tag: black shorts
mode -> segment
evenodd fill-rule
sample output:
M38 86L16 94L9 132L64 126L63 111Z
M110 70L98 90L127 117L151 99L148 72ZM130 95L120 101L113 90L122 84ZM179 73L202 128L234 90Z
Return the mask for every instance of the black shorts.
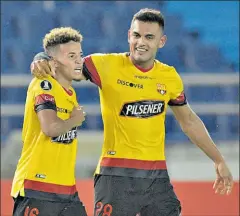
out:
M169 179L164 179L158 178L154 179L113 176L96 175L94 184L95 190L95 209L94 216L179 216L181 211L181 207L180 202L177 198L175 194L172 186Z
M78 201L64 202L59 202L43 200L32 198L18 196L15 200L14 198L14 203L13 216L87 216L87 214L85 208L82 203L82 202Z

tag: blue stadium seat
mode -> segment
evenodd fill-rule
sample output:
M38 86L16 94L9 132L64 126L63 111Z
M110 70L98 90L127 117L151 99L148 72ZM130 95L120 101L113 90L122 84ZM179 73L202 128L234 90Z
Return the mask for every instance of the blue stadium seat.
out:
M204 70L214 72L226 72L226 71L230 72L232 71L230 67L228 69L228 66L224 60L220 52L216 47L211 46L207 46L201 45L203 46L199 46L198 49L195 50L195 57L197 65ZM227 69L229 70L226 70Z
M165 128L166 134L172 134L176 132L176 121L174 117L172 116L167 116L165 121L166 125Z
M163 47L162 50L161 48L157 54L157 59L162 62L171 66L174 66L179 72L182 71L183 64L184 64L182 59L181 57L181 53L178 47L173 47L171 48L167 47Z
M89 87L83 87L85 88L81 87L83 88L75 88L75 90L77 94L78 101L82 104L90 104L94 103L95 104L99 104L99 94L98 89L96 86L95 88Z
M62 11L59 15L59 19L61 27L62 26L71 26L74 28L78 29L84 35L82 36L87 38L86 40L88 40L88 38L100 39L102 39L97 36L102 34L103 30L101 26L101 21L102 17L100 13L97 13L91 10L86 10L85 8L79 7L81 8L70 8L72 9Z
M204 123L206 127L210 133L216 133L218 130L218 128L217 115L210 114L206 114L204 115L199 115L199 116Z
M2 30L1 35L3 39L14 38L20 37L19 36L18 19L17 14L16 14L13 12L11 12L6 10L1 13L1 22Z
M238 137L239 139L239 128L240 130L239 125L239 116L234 115L230 115L228 119L228 121L227 125L229 125L229 130L231 134L233 137Z
M88 115L87 114L86 119L82 126L81 125L81 130L103 130L103 124L101 115L94 116Z
M1 87L1 103L4 104L25 104L26 97L27 93L27 87L11 87L13 88L5 87ZM13 81L14 83L14 80Z
M125 14L129 13L133 15L133 14L137 13L140 9L145 8L149 8L156 9L160 10L164 8L165 2L163 1L116 1L117 9L118 11L122 13L124 12Z
M165 16L165 33L167 36L167 42L165 46L165 47L169 48L173 48L180 45L182 41L182 40L186 39L184 37L184 33L183 22L182 17L179 15L169 15Z
M237 140L239 137L239 120L238 115L225 115L223 116L228 122L224 124L229 125L226 131L224 126L224 131L223 131L221 123L220 125L218 119L219 116L216 114L207 114L201 115L200 113L200 117L204 123L209 132L211 136L214 140ZM180 127L177 122L174 118L173 116L167 116L166 119L166 140L167 144L168 142L172 143L175 141L176 143L180 141L182 142L187 141L189 141L186 135L182 132Z
M5 117L1 118L1 123L4 123L5 127L6 126L5 130L10 131L12 131L16 129L22 129L23 123L23 116L13 116L9 117Z
M1 64L2 73L5 73L10 70L15 71L15 73L21 73L23 72L22 69L25 62L25 59L23 54L22 56L21 46L19 46L20 42L18 39L7 39L9 40L3 39L4 43L3 43L1 48L2 66Z
M41 50L40 46L35 49L28 44L24 44L23 40L12 39L11 40L7 40L7 42L2 44L4 45L1 47L2 55L3 62L1 66L2 70L2 73L7 73L7 71L11 71L17 74L22 73L30 73L30 64L32 61L34 55ZM21 44L24 46L19 46L19 44Z
M22 40L25 40L32 44L35 42L42 41L42 39L46 33L47 33L53 28L57 27L55 21L55 15L52 13L48 13L43 11L45 10L40 10L38 14L34 11L30 11L26 13L19 15L20 33Z
M190 86L189 88L188 86L186 93L188 99L192 104L192 102L196 102L200 103L200 102L204 103L213 102L219 102L223 103L232 102L227 98L225 98L225 94L224 90L225 89L220 86Z
M212 43L220 47L225 58L229 61L233 62L239 66L239 57L238 53L239 47L236 47L236 44L238 44L238 39L239 25L237 21L239 14L239 6L237 1L223 1L219 2L215 1L201 1L201 3L197 1L187 2L171 2L170 0L166 6L169 13L181 13L183 17L184 21L184 27L190 29L192 28L199 29L199 31L203 33L203 42L208 44ZM228 43L232 41L235 44L235 48L230 49L235 51L228 51ZM218 31L222 31L221 33Z

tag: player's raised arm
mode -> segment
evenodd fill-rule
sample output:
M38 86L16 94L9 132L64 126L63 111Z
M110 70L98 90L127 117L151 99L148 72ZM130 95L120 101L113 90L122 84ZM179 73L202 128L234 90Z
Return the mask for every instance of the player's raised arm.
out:
M49 76L47 75L55 76L55 72L52 70L51 69L49 62L52 59L44 52L40 52L34 56L33 62L31 64L31 68L30 66L31 72L35 77L36 77L40 79Z
M82 80L89 80L96 85L101 88L102 86L102 81L101 76L104 76L105 72L106 72L104 67L106 62L109 58L110 57L109 55L101 54L94 54L85 57L84 60L82 71ZM45 52L41 52L37 54L36 54L31 65L31 73L36 77L40 79L47 77L49 75L53 77L55 77L55 72L51 68L50 63L51 59Z
M171 108L175 117L180 125L183 131L195 145L196 145L203 151L204 151L207 156L212 159L215 164L215 166L217 177L215 182L214 187L216 193L225 194L230 194L232 190L233 186L233 178L231 173L223 157L211 138L203 122L190 107L188 104L179 105L176 102L175 107L172 101ZM174 101L177 102L177 100Z
M53 77L55 76L55 71L51 69L50 63L51 59L45 52L40 52L34 56L33 62L32 62L30 67L32 75L38 78L39 79L45 78L49 75ZM98 74L97 70L92 60L92 58L89 54L89 56L87 56L84 62L82 72L82 79L85 80L89 80L97 85L97 86L101 87L101 83L100 78Z
M60 119L57 115L56 105L54 99L51 95L47 95L43 94L42 95L38 95L35 100L35 110L37 113L40 123L41 128L44 134L50 137L55 137L65 133L72 129L73 127L80 126L85 119L85 114L80 106L74 108L69 119L65 120Z

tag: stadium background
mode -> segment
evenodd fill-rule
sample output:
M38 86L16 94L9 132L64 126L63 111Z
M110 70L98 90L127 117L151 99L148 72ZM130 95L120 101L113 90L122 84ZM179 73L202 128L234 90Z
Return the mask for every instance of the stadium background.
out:
M128 52L127 33L133 14L143 7L160 9L165 16L166 24L167 44L158 54L157 58L165 63L175 66L181 75L185 84L187 98L193 108L200 116L227 160L236 182L233 194L227 197L215 195L212 186L215 176L213 164L202 152L192 145L180 129L170 111L167 116L166 125L167 132L166 151L169 171L176 191L183 204L183 216L228 216L239 215L239 104L239 2L235 1L196 1L190 2L176 1L33 1L1 1L1 216L10 216L12 203L9 193L13 174L21 149L21 131L27 86L31 79L29 66L34 55L42 49L42 38L51 28L62 26L71 26L80 30L84 37L83 48L85 55L98 52ZM92 175L100 154L103 127L99 110L99 101L97 88L86 82L74 84L78 95L79 101L85 108L88 115L84 124L79 132L79 148L76 173L81 197L87 207L88 213L92 215L93 200Z

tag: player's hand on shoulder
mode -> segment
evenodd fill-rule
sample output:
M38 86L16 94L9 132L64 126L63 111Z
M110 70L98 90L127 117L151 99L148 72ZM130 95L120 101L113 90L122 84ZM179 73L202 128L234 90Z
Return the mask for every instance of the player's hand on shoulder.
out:
M71 114L70 118L73 118L75 120L76 124L76 126L80 126L85 120L86 113L83 111L83 107L79 105L75 107L74 107Z
M214 192L222 195L227 194L228 196L231 192L233 188L234 182L233 183L233 178L231 173L225 162L223 161L224 162L216 163L215 166L217 177L214 184L213 189L216 191Z
M31 71L32 75L40 79L41 79L48 76L49 75L53 76L54 78L55 74L53 70L52 71L48 60L42 59L40 60L36 60L31 63Z

